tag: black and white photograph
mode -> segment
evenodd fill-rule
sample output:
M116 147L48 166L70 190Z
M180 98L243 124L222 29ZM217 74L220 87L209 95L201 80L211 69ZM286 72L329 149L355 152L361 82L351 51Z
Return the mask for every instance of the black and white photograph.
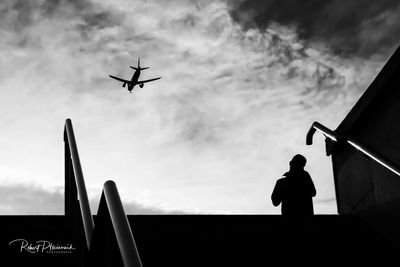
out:
M400 2L393 0L304 0L0 0L0 228L0 254L5 266L97 266L151 267L155 266L200 267L333 265L386 266L395 264L400 245Z

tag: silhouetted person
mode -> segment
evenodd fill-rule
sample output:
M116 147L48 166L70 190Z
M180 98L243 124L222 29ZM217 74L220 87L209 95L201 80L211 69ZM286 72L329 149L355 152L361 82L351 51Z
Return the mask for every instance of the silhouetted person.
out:
M300 154L296 154L290 162L290 170L283 175L284 177L277 181L271 197L274 206L281 204L282 215L305 216L314 214L312 197L316 196L316 190L312 180L308 172L304 170L306 163L306 158Z

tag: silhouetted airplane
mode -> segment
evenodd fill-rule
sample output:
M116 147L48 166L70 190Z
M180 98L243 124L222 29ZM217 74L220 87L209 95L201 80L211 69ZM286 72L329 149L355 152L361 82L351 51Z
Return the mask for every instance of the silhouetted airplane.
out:
M131 93L135 85L137 85L137 84L142 88L144 87L144 83L145 83L160 79L162 77L160 77L147 80L138 81L141 71L142 70L148 69L150 67L146 67L144 68L140 67L140 58L138 58L138 66L136 67L131 66L129 67L135 70L135 71L130 81L117 77L110 75L109 74L110 77L124 83L123 84L122 87L125 87L127 83L129 92Z

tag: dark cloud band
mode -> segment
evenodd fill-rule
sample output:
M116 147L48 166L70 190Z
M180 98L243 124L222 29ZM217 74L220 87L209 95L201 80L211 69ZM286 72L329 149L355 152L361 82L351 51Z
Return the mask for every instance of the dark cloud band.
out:
M26 28L46 20L49 21L55 20L60 21L79 21L78 25L73 29L82 32L80 33L87 38L90 32L109 27L120 25L121 14L115 10L109 10L88 0L55 0L57 1L47 0L41 1L37 0L29 1L18 0L14 1L6 0L0 3L0 28L10 31L13 31L21 35Z
M231 14L234 19L246 28L255 28L265 29L272 23L278 23L297 27L300 37L305 39L314 41L325 42L335 53L343 55L351 55L355 54L363 56L368 56L380 50L391 49L400 43L400 2L393 0L384 0L380 1L368 0L349 1L333 0L322 1L316 0L301 1L291 0L245 0L231 2Z
M17 184L13 185L0 185L0 213L3 214L30 215L47 214L64 214L64 198L62 190L50 192L40 187L24 184ZM167 211L160 208L152 207L133 202L127 202L123 204L126 214L183 214L183 212L177 210ZM91 199L90 204L92 208L92 213L96 215L98 205L99 197L96 199Z

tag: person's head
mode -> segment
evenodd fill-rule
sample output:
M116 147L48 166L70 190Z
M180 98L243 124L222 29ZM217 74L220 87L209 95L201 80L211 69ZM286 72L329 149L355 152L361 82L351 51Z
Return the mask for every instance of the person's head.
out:
M305 157L304 156L300 154L296 154L292 159L289 164L291 170L295 170L304 169L305 166L307 161Z

